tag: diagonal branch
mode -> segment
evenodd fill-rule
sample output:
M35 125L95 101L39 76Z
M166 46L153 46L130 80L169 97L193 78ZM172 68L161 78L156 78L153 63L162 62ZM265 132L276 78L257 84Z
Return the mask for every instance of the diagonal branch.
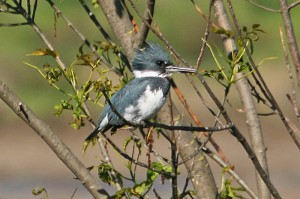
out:
M101 33L105 39L111 43L112 43L112 41L109 35L105 30L103 27L96 18L96 17L89 8L84 1L85 0L79 0L80 3L84 9L88 14L88 15L93 22Z
M20 14L21 14L30 25L37 34L51 51L55 51L54 47L52 45L40 28L28 14L24 8L22 6L22 2L18 2L15 0L12 1L15 3L16 7L12 7ZM111 162L109 163L112 164L108 153L104 145L104 143L100 142L101 151L107 162ZM66 71L66 66L62 60L60 59L59 55L57 55L54 57L59 66L61 67L62 71ZM68 82L72 87L74 93L77 93L77 87L76 83L77 82L71 81L65 76L65 72L63 74ZM120 191L121 187L120 183L113 173L110 174L116 179L115 184L116 188ZM86 115L90 117L89 109L87 107L85 103L83 103L83 111ZM50 5L54 3L49 0L47 1L51 4ZM36 8L33 9L36 10Z
M233 11L232 8L231 2L228 0L227 0L229 5L230 11L233 16L233 20L235 25L238 32L238 34L241 39L243 47L245 50L249 60L249 62L251 66L257 75L261 83L263 88L265 89L266 93L270 99L279 116L286 128L289 134L300 151L300 143L297 138L294 130L290 125L290 124L287 120L277 102L266 84L259 71L257 66L254 62L251 55L250 51L247 47L245 40L243 37L241 30L238 24L237 20Z
M134 43L134 40L136 33L132 23L131 23L130 19L126 10L122 4L121 1L115 0L117 1L98 0L98 2L102 9L113 31L116 36L129 60L130 61L133 57L134 51L133 47Z
M299 0L297 1L292 3L288 6L288 10L292 10L290 9L294 8L300 4L300 1Z
M154 12L155 4L155 0L147 0L146 5L146 7L144 13L144 19L142 25L141 23L140 31L139 31L137 36L138 38L136 46L140 47L142 43L146 40L149 30L149 28L147 24L151 24L152 23L152 19Z
M63 142L50 128L48 124L43 121L31 111L29 107L16 96L4 83L0 81L0 98L29 126L43 139L58 157L72 172L80 181L84 185L94 198L107 198L108 194L102 188L88 170L77 158L68 148Z
M183 126L169 125L157 123L154 123L149 121L145 121L146 128L147 127L155 127L164 129L169 130L180 130L193 132L192 131L204 132L221 131L230 129L232 126L232 124L225 125L221 126L208 127L204 127L198 126L199 127L189 126ZM115 107L111 102L108 96L104 90L102 92L108 104L113 112L126 124L131 125L129 126L134 126L142 128L145 127L143 124L138 124L128 121L119 113Z
M77 29L72 23L62 12L54 3L52 0L46 0L59 16L61 16L64 21L66 22L67 26L71 28L79 38L83 41L86 46L90 48L97 59L101 60L101 62L107 66L114 72L118 75L121 76L122 74L117 70L115 66L111 65L103 56L98 54L96 47ZM103 33L105 37L105 32L103 29L104 33ZM99 23L100 27L102 26Z
M227 172L235 179L240 186L242 186L249 195L250 197L254 199L258 199L258 198L254 192L240 177L236 172L232 170L228 164L227 164L215 154L208 148L206 147L202 147L202 149L205 153L206 154L213 160L223 168L227 168Z
M245 114L247 127L250 138L251 144L256 155L260 163L267 174L268 174L268 171L266 155L266 148L264 144L260 123L253 98L252 97L249 85L248 84L247 78L243 72L237 72L234 77L236 81L236 87L240 97L243 107ZM223 1L216 0L214 4L215 11L218 25L227 30L232 30L232 29ZM255 172L256 178L258 193L259 198L266 199L271 199L270 193L267 187L264 182L260 177L258 172ZM230 54L237 50L237 44L233 38L229 38L224 35L222 38L225 49L227 54ZM238 69L240 67L239 63L231 67Z
M288 42L289 51L294 65L297 76L298 84L299 87L300 85L300 56L299 49L297 44L296 37L293 26L291 16L289 10L288 4L286 0L278 0L280 4L281 10L281 14L282 16L285 29L286 35Z

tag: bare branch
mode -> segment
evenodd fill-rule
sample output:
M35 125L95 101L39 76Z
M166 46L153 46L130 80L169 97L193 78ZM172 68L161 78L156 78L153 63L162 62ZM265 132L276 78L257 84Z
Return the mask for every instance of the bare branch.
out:
M177 125L171 126L163 124L148 122L146 122L147 125L155 127L162 128L168 130L180 130L187 131L204 132L212 132L218 131L229 130L232 126L232 124L230 124L218 127L219 126L213 127L202 127L184 126L175 126Z
M97 59L101 60L101 62L111 69L114 72L118 75L120 76L122 75L116 68L106 61L106 60L103 56L98 54L97 51L96 47L75 27L72 23L63 13L54 3L52 0L46 0L59 16L63 17L62 18L66 23L75 33L81 40L82 41L83 41L86 46L90 48L96 57Z
M237 73L234 78L239 80L236 83L237 89L239 92L246 118L246 123L250 137L251 144L254 151L262 167L265 171L267 174L268 172L268 168L266 154L266 146L265 146L262 134L260 123L258 116L248 83L247 82L247 78L242 76L244 76L244 74L242 73ZM255 173L257 182L258 194L259 198L270 198L270 193L262 180L257 172Z
M267 95L270 99L270 101L276 110L280 118L284 124L289 134L300 151L300 143L297 139L295 135L295 131L291 128L288 122L285 118L286 118L280 108L277 102L269 89L259 71L257 66L254 62L252 58L251 54L248 48L247 47L246 42L243 36L234 13L232 9L231 1L227 0L228 4L230 5L229 8L234 20L234 23L238 32L238 34L241 39L243 47L246 51L247 57L248 55L249 62L251 66L257 75L262 87L265 91Z
M296 102L297 101L295 87L292 73L289 60L288 54L286 49L286 45L284 41L284 38L281 26L280 25L279 30L281 41L281 43L284 55L285 63L285 64L287 68L288 73L290 81L290 83L292 91L292 95L287 94L288 99L290 102L294 110L294 112L298 120L299 123L300 121L300 116L299 109Z
M266 152L259 120L255 104L252 98L251 92L248 83L247 78L243 72L238 72L240 73L236 73L234 77L236 81L235 83L242 103L247 123L248 132L250 137L251 144L256 155L262 167L268 175L268 169L267 165ZM223 1L216 0L214 3L214 7L218 23L224 29L232 31L232 28L229 21L227 12L224 5ZM256 171L256 178L259 198L269 199L271 198L270 193L268 189L265 185L263 181L260 177ZM223 36L222 40L227 54L232 53L237 50L237 44L234 39L229 37ZM240 66L239 63L231 67L235 67L237 71Z
M29 126L43 139L58 157L72 172L80 181L84 185L94 198L106 198L108 195L106 191L98 184L96 180L85 167L77 158L68 148L63 142L50 128L48 124L47 124L35 115L26 104L19 99L4 83L0 81L0 98Z
M203 125L202 124L193 112L191 108L187 103L185 98L173 80L172 78L170 81L172 87L177 95L179 99L182 103L192 119L198 127L202 128ZM209 140L210 142L218 152L224 161L228 161L228 160L223 152L219 146L214 140L213 138L209 137ZM194 84L189 76L186 76L190 82L193 86L196 92L197 91L198 91ZM205 130L201 132L205 133L203 134L208 137L208 134L203 132L211 132ZM214 131L213 129L216 127L209 127L210 128ZM184 130L189 131L186 129L177 129L180 130ZM216 120L218 121L217 122L221 124L220 121ZM212 114L215 116L216 116L213 112ZM207 127L203 127L206 128L208 128ZM201 95L200 93L199 95ZM202 99L201 97L200 99ZM215 118L217 119L217 117Z
M300 3L300 1L299 0L297 1L292 3L288 6L288 10L290 10L295 7L299 5Z
M204 33L204 35L202 39L202 47L201 45L199 56L198 56L196 64L198 70L199 68L201 63L204 56L204 52L207 45L206 44L209 34L209 31L211 27L211 15L212 1L210 1L209 10L208 15L207 13L206 27ZM192 0L193 4L195 2Z
M287 1L285 0L278 0L280 4L281 10L281 14L282 16L285 29L285 31L288 43L289 50L295 69L297 75L298 85L299 87L300 85L300 56L299 51L293 26L292 21L289 10Z
M244 188L251 198L255 199L259 199L258 198L253 190L247 185L245 181L242 180L236 172L231 169L229 165L228 165L221 159L209 149L207 147L203 147L202 150L213 160L222 167L225 168L227 168L227 171L237 182L239 184Z
M98 0L98 2L102 8L103 11L113 31L124 50L129 60L130 61L133 57L134 51L133 47L136 34L135 30L131 22L127 12L123 5L122 5L121 1L113 1L113 2L105 0Z
M131 157L126 153L121 150L111 139L104 134L103 135L103 136L116 151L124 158L128 160L134 164L139 165L139 166L150 170L158 173L165 176L166 177L172 177L176 175L173 173L168 173L163 171L157 170L153 168L150 168L149 165L146 164L142 162L140 162ZM99 139L101 139L100 137Z
M220 127L202 127L184 126L179 126L171 125L173 126L163 124L155 123L153 123L149 121L145 121L144 120L145 124L137 124L126 120L118 111L111 102L105 91L103 90L102 92L107 102L111 109L125 124L138 127L140 128L151 127L156 127L168 130L181 130L194 132L193 131L205 132L218 131L227 130L231 128L232 126L232 124L225 125Z
M45 44L51 51L55 51L54 47L52 46L50 42L38 26L33 20L27 13L22 6L22 4L17 2L16 0L13 0L17 7L16 8L20 15L21 14L23 16L42 40ZM112 166L111 160L105 147L104 148L104 144L100 142L101 152L107 162L111 162L110 163ZM58 54L56 57L55 55L55 59L59 66L61 67L62 71L66 71L66 67L65 65L60 58ZM71 85L74 92L76 93L77 91L77 87L76 82L70 81L66 76L66 79L70 84ZM85 103L83 103L83 112L90 117L89 109L87 107ZM122 189L121 188L120 184L118 181L118 177L117 179L115 175L114 178L115 180L116 178L115 185L118 190ZM54 5L52 1L50 0L47 1L51 4L49 5ZM114 175L113 173L110 175ZM36 9L35 7L34 11ZM62 74L65 75L65 73Z
M259 4L251 0L247 0L249 3L254 5L255 6L270 12L280 13L280 10L277 10L266 7Z
M18 26L29 25L29 23L28 22L25 22L21 23L12 23L6 24L0 23L0 27L13 27Z
M140 30L137 36L138 36L138 39L136 45L138 47L140 47L143 42L144 42L147 37L149 30L148 24L151 24L154 13L155 4L155 0L147 0L146 3L146 7L144 11L144 19L142 24L140 28Z
M105 30L103 27L96 18L95 16L83 0L79 0L80 3L84 9L87 13L90 18L96 26L105 39L111 43L112 43L111 39L109 35Z
M245 40L239 27L237 19L235 16L232 5L230 0L227 0L227 2L229 6L229 10L232 16L234 23L235 26L238 32L238 34L241 39L243 46L246 51L246 53L250 62L250 63L254 69L263 85L272 101L278 112L282 120L287 128L289 132L293 132L293 131L288 125L278 105L268 88L260 74L257 68L257 67L252 59L251 54L248 48L247 48ZM281 198L281 197L278 192L274 186L271 182L267 174L263 169L259 163L256 166L257 170L262 178L269 189L274 198Z
M160 40L164 42L167 47L175 56L178 59L183 63L186 65L190 65L179 55L179 53L174 50L174 49L160 31L151 26L143 17L139 11L136 7L135 2L134 4L133 0L129 0L129 1L131 5L138 15L142 20L149 28ZM152 20L153 22L153 19Z
M262 178L275 198L281 198L273 184L271 182L268 176L265 172L263 168L261 166L256 156L248 142L247 142L245 138L241 133L236 126L233 126L231 132L234 137L239 141L247 153ZM220 111L227 123L232 123L232 122L225 109L218 99L212 91L205 80L201 75L197 75L198 78L201 82L204 87L219 109Z
M211 172L208 163L207 158L206 160L204 153L200 150L196 155L195 152L199 147L198 143L194 138L193 140L193 135L188 132L184 131L179 131L181 132L177 132L177 143L180 155L182 159L188 161L184 161L185 168L188 168L189 176L193 186L197 188L196 190L197 198L217 198L217 189L214 185L215 182L213 176L209 173Z

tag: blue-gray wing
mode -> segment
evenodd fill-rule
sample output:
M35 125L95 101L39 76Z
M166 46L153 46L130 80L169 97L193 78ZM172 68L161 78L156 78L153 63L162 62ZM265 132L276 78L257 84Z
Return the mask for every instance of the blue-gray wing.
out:
M124 86L121 90L114 94L110 100L114 107L117 109L118 113L124 117L125 109L130 106L137 107L137 100L141 97L148 86L150 86L151 90L157 90L161 89L163 92L164 97L169 93L170 85L166 78L154 77L145 77L143 78L136 78L131 81ZM98 123L96 127L93 131L85 140L90 140L96 136L99 132L103 133L108 130L112 127L118 128L125 125L124 121L117 116L112 110L109 104L106 104L100 116ZM133 110L137 113L132 112L132 114L139 114L139 110Z
M136 78L131 81L124 86L121 90L114 94L110 100L112 104L118 113L124 117L125 109L131 106L136 108L137 104L137 100L143 95L145 90L146 90L147 86L150 86L151 90L163 89L162 90L166 96L169 91L169 83L167 79L158 77L146 77L142 78ZM110 126L121 126L125 125L124 121L115 114L112 110L109 104L106 104L103 110L99 119L98 125L99 131L102 128L100 124L106 119ZM137 112L132 114L139 114L138 110L135 111Z

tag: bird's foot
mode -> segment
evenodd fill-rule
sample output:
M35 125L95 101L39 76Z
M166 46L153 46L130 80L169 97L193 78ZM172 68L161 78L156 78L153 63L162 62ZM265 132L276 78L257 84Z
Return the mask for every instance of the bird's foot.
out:
M141 121L139 125L140 125L140 127L144 128L148 128L149 126L147 122L148 121Z

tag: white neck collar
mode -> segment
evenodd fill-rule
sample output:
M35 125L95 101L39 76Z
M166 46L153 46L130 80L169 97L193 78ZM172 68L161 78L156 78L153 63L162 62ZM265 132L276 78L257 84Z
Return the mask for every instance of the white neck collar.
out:
M172 74L163 73L151 70L146 71L134 70L133 72L135 77L137 78L148 77L162 77L162 78L170 76Z

